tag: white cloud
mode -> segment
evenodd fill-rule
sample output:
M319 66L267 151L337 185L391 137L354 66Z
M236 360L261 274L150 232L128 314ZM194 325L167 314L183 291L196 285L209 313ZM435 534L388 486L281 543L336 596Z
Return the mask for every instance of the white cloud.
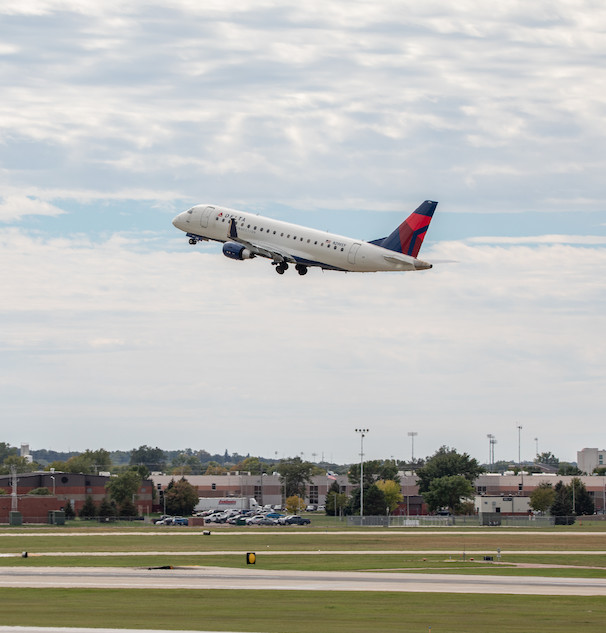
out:
M515 1L496 10L477 0L445 9L442 2L415 3L313 2L296 7L282 2L244 2L236 8L219 3L174 2L124 6L118 3L64 2L3 3L7 24L3 40L11 52L2 71L3 99L0 109L0 133L6 152L4 181L70 192L70 199L97 188L101 199L140 188L147 199L163 198L178 185L182 197L198 197L201 188L238 192L238 197L260 201L271 188L274 198L305 204L312 184L330 207L341 201L344 190L370 204L409 190L416 199L429 190L457 205L484 206L488 197L504 208L546 208L548 197L575 200L581 192L599 208L604 159L600 152L602 87L599 81L603 48L604 11L587 2L534 3L531 8ZM10 30L11 20L38 14L29 38L19 29ZM40 45L47 54L35 55Z
M22 219L25 216L37 215L48 216L57 216L66 212L42 199L16 194L6 196L0 200L0 222L11 222Z
M267 261L234 262L206 249L174 253L159 251L133 252L127 242L115 239L99 244L68 240L39 241L12 231L3 232L0 266L15 273L2 281L2 383L3 419L15 420L20 436L27 435L31 443L47 444L57 437L70 437L71 446L108 445L125 448L146 441L168 446L194 445L264 454L325 453L345 461L355 453L351 429L363 419L373 430L368 454L406 456L406 430L420 430L419 451L431 452L445 442L482 455L485 428L499 436L504 454L511 455L517 437L506 430L520 420L556 452L572 459L570 437L590 437L598 421L603 381L604 280L594 274L606 264L606 253L573 246L507 247L438 243L424 257L458 257L460 264L437 266L427 273L348 275L313 271L304 279L292 274L277 278ZM52 435L38 425L42 415Z
M226 3L183 0L129 4L86 0L10 0L2 3L1 40L0 162L2 268L0 321L2 416L34 445L69 437L72 446L107 445L124 448L139 442L186 444L263 453L326 452L344 459L356 452L351 430L362 419L373 428L368 451L407 453L406 430L419 430L419 455L447 442L484 455L484 431L496 433L505 457L517 441L516 421L541 438L541 445L572 459L571 445L594 444L604 389L604 321L603 182L603 66L606 11L589 0L488 3L466 0L450 6L442 2L311 2L295 5L274 0ZM305 210L392 210L395 201L440 199L440 210L485 214L533 211L593 211L598 218L593 225L515 227L515 236L483 227L486 237L433 244L422 256L460 262L409 275L311 275L277 278L265 261L232 262L207 250L169 253L156 249L165 237L143 233L149 225L88 223L85 215L114 217L106 209L147 200L151 208L204 200L259 210L289 205ZM68 208L71 221L34 229L34 222L63 213Z
M482 243L507 244L569 244L592 245L606 245L606 237L591 235L540 235L536 236L521 236L517 237L499 236L472 237L466 241L478 244Z

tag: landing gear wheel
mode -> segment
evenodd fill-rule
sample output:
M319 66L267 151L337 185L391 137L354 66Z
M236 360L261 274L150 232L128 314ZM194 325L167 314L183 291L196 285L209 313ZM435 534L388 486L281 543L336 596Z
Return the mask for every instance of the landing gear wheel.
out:
M307 274L308 270L306 266L299 264L298 263L295 267L299 275L303 276L303 275Z
M285 271L285 270L281 265L277 265L275 270L278 274L283 275Z
M195 245L197 244L197 240L193 238L190 238L189 240L189 244L191 245Z

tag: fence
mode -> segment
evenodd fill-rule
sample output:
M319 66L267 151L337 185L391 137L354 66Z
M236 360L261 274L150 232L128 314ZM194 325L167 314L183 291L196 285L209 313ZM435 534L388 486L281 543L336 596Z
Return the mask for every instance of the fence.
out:
M555 517L549 516L540 517L532 515L526 516L513 516L499 515L495 517L492 513L489 518L481 515L441 516L424 515L420 516L347 516L347 525L358 527L385 527L389 528L400 527L438 527L461 526L512 527L539 528L553 526L556 522ZM568 519L568 523L560 524L570 524L574 523L573 517L558 517L558 519Z

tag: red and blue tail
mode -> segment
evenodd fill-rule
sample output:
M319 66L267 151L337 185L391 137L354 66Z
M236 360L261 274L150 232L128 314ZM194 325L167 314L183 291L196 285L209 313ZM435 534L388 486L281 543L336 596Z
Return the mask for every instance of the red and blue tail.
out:
M427 200L422 203L392 234L387 237L372 241L371 243L393 251L405 254L416 258L419 252L426 233L438 203L436 202Z

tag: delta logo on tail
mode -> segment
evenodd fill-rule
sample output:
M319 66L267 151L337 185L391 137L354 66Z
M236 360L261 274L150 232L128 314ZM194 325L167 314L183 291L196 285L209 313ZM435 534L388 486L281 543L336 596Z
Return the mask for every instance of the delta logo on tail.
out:
M242 260L260 257L271 259L277 273L284 274L291 263L300 275L305 275L309 268L315 267L325 270L353 272L406 271L431 269L432 265L419 259L418 255L438 203L427 199L387 237L368 241L359 240L269 218L216 205L199 204L181 213L173 219L173 225L186 233L190 243L195 245L200 241L214 241L223 242L223 254L230 259Z

